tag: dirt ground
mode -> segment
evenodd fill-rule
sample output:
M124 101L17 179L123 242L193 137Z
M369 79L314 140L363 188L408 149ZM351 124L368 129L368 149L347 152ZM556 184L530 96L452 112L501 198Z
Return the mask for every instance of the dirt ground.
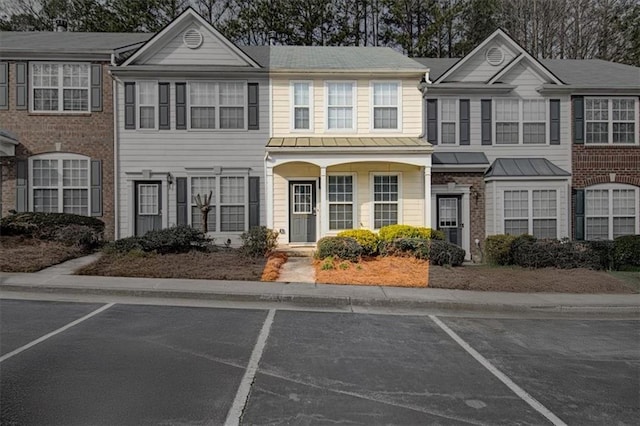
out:
M385 285L403 287L426 287L429 268L428 261L411 258L391 257L380 257L376 258L365 259L357 263L338 261L333 261L334 269L322 270L322 261L318 260L314 262L317 283L355 285Z
M87 254L84 250L76 247L69 247L57 242L40 240L21 236L2 236L0 239L0 271L5 272L34 272L53 265Z

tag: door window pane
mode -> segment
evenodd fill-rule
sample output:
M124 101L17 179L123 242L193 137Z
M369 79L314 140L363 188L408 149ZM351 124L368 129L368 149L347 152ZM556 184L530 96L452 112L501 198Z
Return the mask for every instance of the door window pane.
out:
M293 214L311 214L313 209L312 202L312 184L294 184L293 187Z
M159 186L156 184L138 184L138 215L159 215L159 196L158 192Z
M458 225L458 198L440 198L438 202L439 202L439 228L449 228L451 227L456 228Z

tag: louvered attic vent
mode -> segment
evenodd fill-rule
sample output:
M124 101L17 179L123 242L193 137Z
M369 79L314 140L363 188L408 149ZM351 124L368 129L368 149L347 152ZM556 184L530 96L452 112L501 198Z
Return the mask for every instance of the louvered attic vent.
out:
M497 47L492 47L487 50L486 55L486 59L488 63L495 66L499 65L503 62L504 58L504 55L503 50Z
M183 36L183 41L186 46L191 49L196 49L202 45L203 39L202 33L196 29L192 29L186 30Z

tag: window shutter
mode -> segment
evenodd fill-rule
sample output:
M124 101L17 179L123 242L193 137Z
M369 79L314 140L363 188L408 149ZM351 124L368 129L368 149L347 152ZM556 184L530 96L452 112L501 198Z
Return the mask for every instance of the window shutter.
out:
M260 177L249 177L249 228L255 227L260 225Z
M437 99L427 99L427 136L428 142L434 145L438 145L438 115L437 111L438 107L438 103Z
M98 64L91 64L91 112L98 112L102 111L102 65Z
M259 130L259 83L248 83L248 130Z
M177 203L177 225L188 225L188 214L187 191L187 177L176 177Z
M0 62L0 109L4 110L8 109L9 103L8 79L9 71L9 62Z
M491 99L481 99L481 141L482 145L492 145L492 114L491 110L492 106L492 102Z
M28 109L28 64L25 62L18 62L15 64L16 74L16 110L23 110Z
M92 159L91 162L91 201L90 216L103 216L102 195L102 160L96 160Z
M159 130L170 130L170 83L159 83Z
M573 122L574 144L584 144L584 98L581 96L576 96L572 98L573 108Z
M136 129L136 121L135 86L135 82L125 82L124 86L125 88L125 122L124 129Z
M461 99L459 102L459 107L460 121L459 125L460 129L460 145L470 145L470 100L466 99Z
M560 99L550 99L550 145L560 145Z
M575 203L575 213L574 217L575 235L576 240L585 240L585 189L577 189L574 191Z
M27 160L16 160L16 212L24 212L28 211L28 165Z
M186 104L186 83L175 83L176 93L176 129L186 129L187 127L186 121L187 117Z

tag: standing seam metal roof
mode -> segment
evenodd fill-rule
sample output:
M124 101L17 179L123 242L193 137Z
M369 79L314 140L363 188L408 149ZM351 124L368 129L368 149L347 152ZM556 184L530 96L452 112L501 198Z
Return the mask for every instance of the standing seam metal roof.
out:
M497 158L485 173L485 177L566 177L571 174L557 166L550 161L544 158Z

